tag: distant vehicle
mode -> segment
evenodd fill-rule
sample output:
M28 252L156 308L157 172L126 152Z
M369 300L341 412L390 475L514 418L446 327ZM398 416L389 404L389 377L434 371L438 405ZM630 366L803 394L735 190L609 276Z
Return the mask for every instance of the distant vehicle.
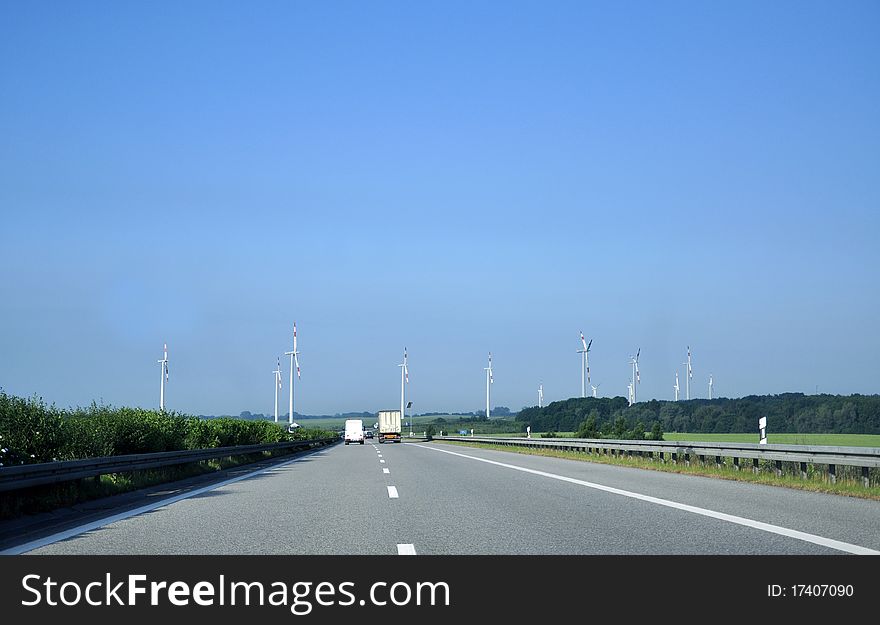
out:
M401 442L401 410L385 410L379 412L378 416L379 440L380 443L389 442Z
M370 439L374 438L374 433L372 429L368 429L366 430L365 431L365 438Z
M345 421L345 430L344 439L345 445L356 442L362 445L364 444L364 434L363 421L360 419L351 419Z

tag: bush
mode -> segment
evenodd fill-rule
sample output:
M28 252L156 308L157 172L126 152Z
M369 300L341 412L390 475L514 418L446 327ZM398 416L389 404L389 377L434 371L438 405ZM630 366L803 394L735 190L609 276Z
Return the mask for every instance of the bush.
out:
M22 399L0 392L0 466L37 463L94 457L245 445L335 437L332 432L310 428L297 428L292 434L275 422L224 418L205 420L177 413L124 407L116 408L93 403L90 407L65 411L46 406L40 398Z

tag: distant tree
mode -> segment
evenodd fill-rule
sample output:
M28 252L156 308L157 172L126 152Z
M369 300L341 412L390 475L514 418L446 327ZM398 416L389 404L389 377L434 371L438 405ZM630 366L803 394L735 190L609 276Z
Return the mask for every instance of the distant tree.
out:
M652 428L651 435L651 440L658 441L663 441L663 429L661 424L659 421L655 421Z
M598 415L598 411L592 410L588 418L581 423L575 435L578 438L597 438L598 435L596 423Z
M540 436L543 438L556 438L557 436L556 432L552 430L545 432Z
M242 411L239 416L239 418L244 419L248 419L248 420L252 418L252 413L249 411Z
M645 427L642 421L637 421L631 432L628 433L626 437L631 440L644 440L645 436Z
M613 438L620 439L624 437L626 433L627 429L627 425L626 420L623 416L619 416L614 421L611 433Z

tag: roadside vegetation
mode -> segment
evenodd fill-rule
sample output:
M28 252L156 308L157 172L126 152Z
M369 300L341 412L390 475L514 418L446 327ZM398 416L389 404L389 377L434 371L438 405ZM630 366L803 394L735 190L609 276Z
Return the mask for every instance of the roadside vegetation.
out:
M213 448L335 437L335 432L314 428L299 428L290 434L282 425L269 421L252 421L229 418L205 419L179 413L92 404L86 408L62 409L46 405L40 398L19 398L0 391L0 472L4 467L106 456ZM58 484L6 492L0 499L0 519L48 510L58 507L254 462L289 453L289 451L253 453L197 462L165 468L119 473Z

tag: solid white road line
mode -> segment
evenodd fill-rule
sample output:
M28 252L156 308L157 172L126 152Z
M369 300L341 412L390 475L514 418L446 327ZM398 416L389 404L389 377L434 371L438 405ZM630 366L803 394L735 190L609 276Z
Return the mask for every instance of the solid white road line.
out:
M27 552L107 525L116 522L154 510L174 503L248 478L256 475L273 472L280 468L305 459L300 457L266 468L254 471L198 489L153 502L147 505L104 518L13 547L0 551L0 555L19 555Z
M705 516L756 529L796 539L856 555L880 555L880 551L840 541L738 516L680 503L573 478L510 464L499 462L419 444L415 444L417 447L470 459L498 466L592 488L598 490Z
M390 474L390 470L387 468L383 468L383 473L386 474Z
M413 544L397 544L398 551L398 555L417 555Z
M387 486L388 494L389 498L399 498L399 495L397 490L395 486Z

